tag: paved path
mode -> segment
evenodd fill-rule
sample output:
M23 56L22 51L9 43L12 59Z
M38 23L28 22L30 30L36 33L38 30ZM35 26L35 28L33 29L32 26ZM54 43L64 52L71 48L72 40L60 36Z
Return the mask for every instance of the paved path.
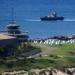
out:
M53 50L54 50L56 49L50 46L45 44L41 44L37 43L38 44L32 44L33 46L37 46L39 49L40 47L42 52L40 53L43 55L47 55L51 54Z

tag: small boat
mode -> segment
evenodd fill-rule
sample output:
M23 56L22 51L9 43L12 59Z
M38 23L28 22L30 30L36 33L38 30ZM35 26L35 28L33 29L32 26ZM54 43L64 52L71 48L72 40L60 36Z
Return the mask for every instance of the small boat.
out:
M39 18L43 21L53 21L60 20L64 20L64 17L62 16L57 16L57 14L54 10L51 15L42 17Z

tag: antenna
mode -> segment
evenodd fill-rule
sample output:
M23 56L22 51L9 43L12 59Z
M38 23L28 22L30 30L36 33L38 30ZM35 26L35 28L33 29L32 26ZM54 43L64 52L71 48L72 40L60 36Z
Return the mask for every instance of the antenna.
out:
M12 18L11 22L14 23L15 22L14 17L14 8L12 8L12 10L11 14Z

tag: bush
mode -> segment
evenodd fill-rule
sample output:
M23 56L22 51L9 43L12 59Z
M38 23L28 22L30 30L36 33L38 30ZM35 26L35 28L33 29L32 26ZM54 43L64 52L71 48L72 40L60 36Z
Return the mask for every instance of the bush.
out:
M13 62L7 62L6 65L7 68L12 68L14 64Z
M50 55L48 56L54 59L58 59L59 57L56 55L51 55L53 54Z

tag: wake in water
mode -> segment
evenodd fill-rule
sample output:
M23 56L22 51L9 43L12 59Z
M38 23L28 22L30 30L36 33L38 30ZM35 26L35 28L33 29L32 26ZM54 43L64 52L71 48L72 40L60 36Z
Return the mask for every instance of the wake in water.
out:
M64 21L70 21L68 22L72 21L75 21L75 19L71 18L73 19L64 19Z
M38 19L25 19L25 21L28 21L31 22L29 21L34 22L40 22L42 20ZM71 18L73 19L68 18L70 19L67 18L62 21L68 21L68 22L72 21L70 22L75 21L75 19Z
M25 19L25 21L31 21L32 23L32 21L36 22L40 22L42 20L38 19L33 20L35 19Z

